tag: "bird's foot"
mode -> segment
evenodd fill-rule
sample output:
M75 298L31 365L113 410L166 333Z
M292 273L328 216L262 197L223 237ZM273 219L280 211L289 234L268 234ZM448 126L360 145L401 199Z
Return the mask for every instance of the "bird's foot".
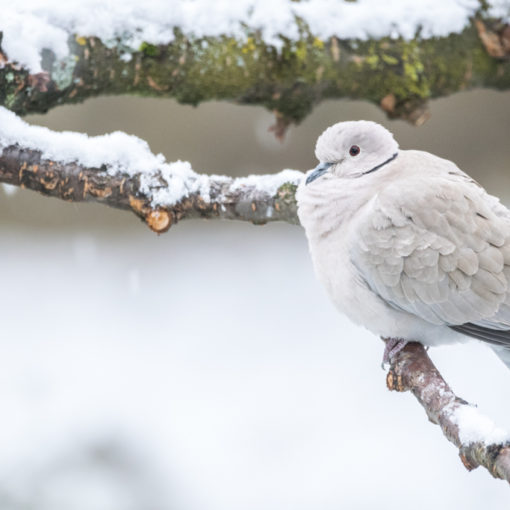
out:
M385 348L383 356L382 365L383 370L386 364L390 364L394 356L399 352L407 345L408 341L404 339L398 338L383 338L383 341L385 341Z

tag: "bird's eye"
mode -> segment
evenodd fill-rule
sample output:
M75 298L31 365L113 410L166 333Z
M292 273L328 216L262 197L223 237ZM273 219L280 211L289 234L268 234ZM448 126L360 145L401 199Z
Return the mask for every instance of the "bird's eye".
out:
M349 150L349 154L352 156L356 156L360 153L360 149L359 146L355 145L352 145Z

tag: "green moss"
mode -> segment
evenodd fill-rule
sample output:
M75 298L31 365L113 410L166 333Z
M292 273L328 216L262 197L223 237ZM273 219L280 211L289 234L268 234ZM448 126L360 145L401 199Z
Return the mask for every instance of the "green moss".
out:
M149 57L156 57L159 55L159 51L158 47L152 44L146 42L142 42L142 43L139 50L141 52L145 55Z
M4 103L7 108L9 109L13 109L14 105L15 107L17 97L15 93L11 93L13 94L8 94L6 95Z
M277 191L276 197L278 201L285 202L287 205L296 203L295 195L297 190L297 185L289 182L287 182L280 186Z
M298 61L303 62L305 62L307 58L307 45L305 41L298 41L295 46L294 52L296 57Z
M383 54L382 53L381 58L385 64L392 65L390 66L398 65L399 61L398 59L393 56L385 54Z
M364 61L369 67L376 70L380 62L379 56L375 54L369 54L364 60Z
M48 86L49 94L38 88L27 77L27 73L7 66L0 70L0 102L19 112L30 111L43 111L56 104L79 101L92 95L130 93L142 95L172 97L183 103L196 104L206 100L217 99L247 104L258 104L277 111L280 123L300 122L321 99L345 97L368 100L378 104L387 94L393 94L396 103L393 115L406 115L414 105L421 105L427 99L475 86L510 88L510 62L490 58L481 44L475 28L471 25L463 33L441 38L423 40L416 38L410 41L388 38L364 41L321 40L318 34L313 34L302 20L297 20L300 38L297 42L282 38L279 49L266 44L258 32L247 29L240 39L229 37L190 38L176 29L172 44L161 46L142 43L138 51L131 53L131 60L123 59L127 48L120 43L108 46L97 39L74 37L69 40L71 55L69 59L57 62L54 55L43 52L43 68L49 70L52 81Z

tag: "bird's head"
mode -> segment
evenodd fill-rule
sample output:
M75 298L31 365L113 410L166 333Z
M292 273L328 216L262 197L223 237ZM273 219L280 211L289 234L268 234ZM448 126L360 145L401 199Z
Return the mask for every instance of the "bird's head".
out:
M325 179L331 179L336 177L355 178L368 174L380 169L397 157L399 147L392 134L382 126L372 121L349 121L335 124L324 131L317 140L315 152L317 159L321 162L307 177L306 182L307 186L320 178Z

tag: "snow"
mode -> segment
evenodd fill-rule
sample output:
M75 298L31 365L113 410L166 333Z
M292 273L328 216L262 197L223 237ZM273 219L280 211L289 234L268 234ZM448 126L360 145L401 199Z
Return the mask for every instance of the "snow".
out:
M30 125L5 108L0 106L0 146L6 147L17 143L23 147L42 151L44 158L68 163L77 161L86 167L100 167L105 164L113 172L126 173L130 175L140 172L154 172L164 163L163 155L152 155L147 143L136 136L131 136L119 131L102 136L90 137L84 134L69 131L55 132L43 127ZM189 168L179 164L181 173L185 173Z
M472 443L479 442L486 444L486 445L505 442L510 440L510 434L501 428L497 427L491 419L479 412L475 406L462 405L455 408L450 415L453 422L456 423L459 429L459 438L462 443L467 445Z
M6 183L2 183L2 188L6 196L12 196L16 194L19 189L17 186L11 185Z
M4 34L2 45L11 60L19 62L35 73L41 71L41 49L51 49L59 59L65 59L68 52L67 43L69 35L98 36L109 46L117 46L128 61L130 51L138 50L142 42L164 44L173 40L173 27L179 27L186 33L198 37L224 34L242 38L245 34L244 25L260 31L266 42L280 48L282 42L281 35L294 41L299 35L296 17L304 18L313 34L322 39L335 35L341 38L365 38L386 36L411 38L421 29L420 36L428 38L461 31L469 23L469 19L479 7L478 0L422 0L418 2L414 0L360 0L353 2L334 0L313 0L298 2L287 0L224 0L213 2L206 0L183 0L170 3L166 0L147 0L143 2L136 0L82 0L78 2L63 2L59 0L22 0L18 2L3 2L0 29ZM493 14L509 17L508 1L494 0Z
M490 3L491 8L490 9L490 13L493 17L505 19L507 22L510 17L510 5L508 0L491 0Z
M234 182L230 190L236 190L243 186L252 186L256 190L273 196L282 184L289 181L297 184L303 176L301 172L293 170L285 170L277 174L266 176L252 176L235 181L226 176L211 176L196 173L187 161L166 162L162 154L153 154L145 141L135 136L118 131L106 135L91 137L84 134L70 131L56 132L44 127L30 125L4 107L0 107L0 149L17 144L25 148L42 151L42 158L65 163L77 163L87 168L103 168L111 175L123 174L129 176L140 174L140 191L152 197L152 206L171 206L192 193L199 193L207 203L210 199L209 195L211 180L222 183ZM161 178L169 185L161 186Z
M285 169L278 173L266 176L256 175L252 175L236 179L230 189L230 191L236 191L243 187L250 187L257 191L268 193L270 196L274 196L279 188L286 183L292 183L297 185L303 179L304 175L302 172L289 169Z

